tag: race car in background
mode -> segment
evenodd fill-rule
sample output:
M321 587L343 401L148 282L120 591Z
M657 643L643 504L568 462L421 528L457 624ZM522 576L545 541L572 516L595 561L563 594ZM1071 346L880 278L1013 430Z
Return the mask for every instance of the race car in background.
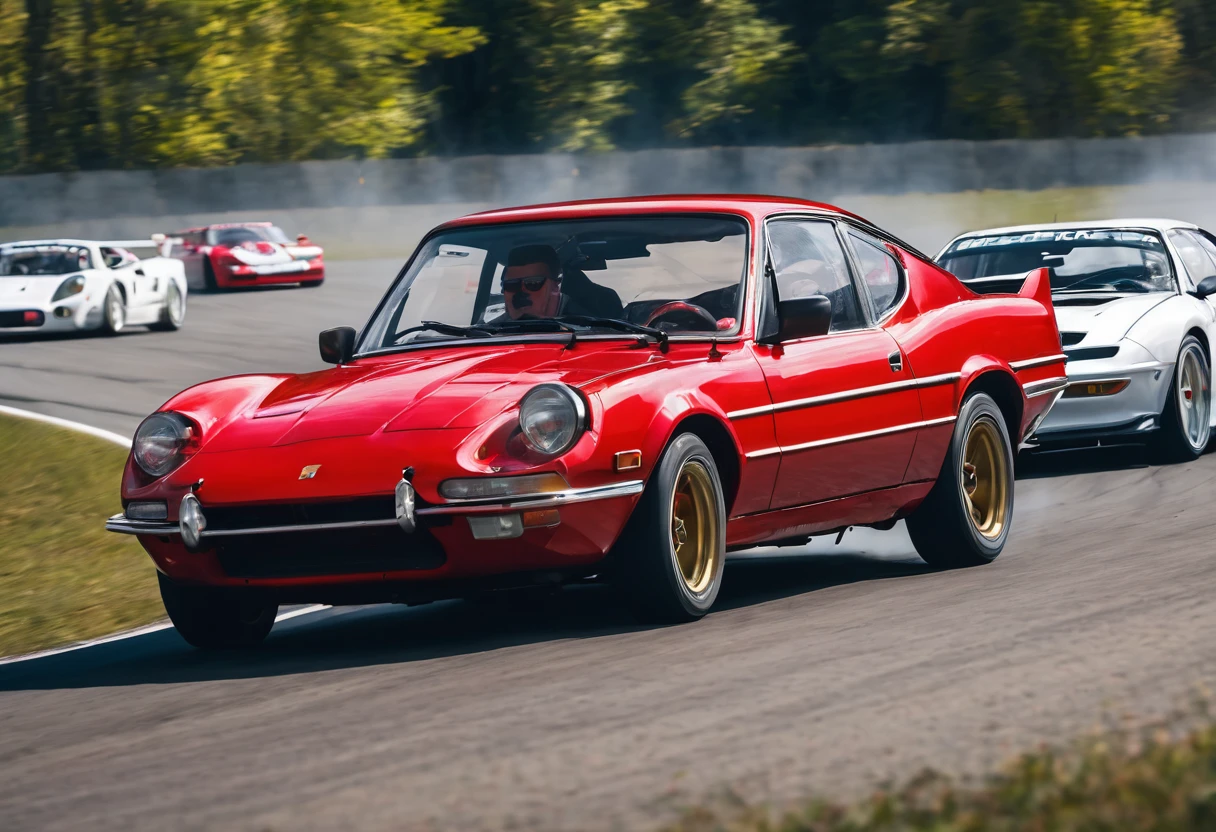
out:
M1016 291L1030 271L1050 267L1052 295L1069 385L1031 440L1044 448L1123 443L1149 443L1166 462L1196 459L1207 447L1213 423L1211 388L1211 346L1216 334L1216 237L1192 224L1165 219L1120 219L1097 222L1062 223L972 231L951 241L935 259L979 294Z
M246 286L296 284L307 287L320 286L324 279L323 249L315 245L304 235L300 235L292 242L279 227L267 222L214 224L185 230L172 235L181 239L181 245L175 247L173 255L183 262L189 284L194 288L216 290Z
M173 241L158 234L151 239L105 242L68 239L11 242L0 245L0 333L59 332L98 330L115 335L130 325L145 325L150 329L172 331L182 326L186 310L187 284L182 263L167 256ZM141 260L131 249L150 248L158 250L155 256Z

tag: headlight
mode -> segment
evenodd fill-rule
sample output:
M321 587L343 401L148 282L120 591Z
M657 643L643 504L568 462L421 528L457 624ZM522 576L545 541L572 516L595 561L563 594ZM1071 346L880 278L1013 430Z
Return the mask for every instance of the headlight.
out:
M161 477L180 466L197 447L198 437L194 428L182 415L172 412L159 412L151 415L141 423L134 436L132 447L134 460L144 472L154 477Z
M563 453L571 448L586 427L586 408L580 395L571 388L563 384L552 383L537 385L522 398L520 405L519 423L525 442L538 453L551 456Z
M57 289L52 298L52 302L62 300L83 291L85 284L85 279L83 275L76 275L63 281Z

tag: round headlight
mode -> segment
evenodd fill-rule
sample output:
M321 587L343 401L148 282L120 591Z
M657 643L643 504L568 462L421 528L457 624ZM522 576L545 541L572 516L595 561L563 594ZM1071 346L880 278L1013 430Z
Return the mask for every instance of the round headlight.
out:
M524 396L520 404L519 422L523 437L528 446L544 455L557 455L570 449L586 427L586 408L580 395L564 384L543 384L535 387Z
M193 445L196 440L192 426L183 416L172 412L159 412L151 415L139 426L133 439L132 450L134 460L144 472L154 477L164 476L181 465L185 461L186 453Z

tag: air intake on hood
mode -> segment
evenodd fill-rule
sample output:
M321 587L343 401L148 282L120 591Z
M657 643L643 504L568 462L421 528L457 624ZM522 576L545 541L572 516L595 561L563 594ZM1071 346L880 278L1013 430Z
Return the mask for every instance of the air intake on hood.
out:
M1052 300L1053 306L1057 307L1070 306L1092 306L1101 305L1119 299L1123 295L1117 295L1110 297L1091 296L1073 297L1053 295Z

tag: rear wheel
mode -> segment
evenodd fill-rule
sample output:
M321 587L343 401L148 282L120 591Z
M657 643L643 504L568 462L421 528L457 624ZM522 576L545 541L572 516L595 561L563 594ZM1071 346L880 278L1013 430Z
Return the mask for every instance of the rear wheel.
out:
M1206 448L1210 437L1211 400L1210 367L1204 346L1192 335L1188 335L1181 345L1165 407L1160 418L1160 427L1154 438L1153 449L1160 460L1166 462L1186 462L1198 458Z
M273 598L253 590L190 586L175 583L158 571L158 580L163 604L178 633L192 646L202 649L231 649L252 647L261 644L273 626L279 608Z
M102 329L106 334L115 335L121 332L125 326L126 320L125 303L121 292L117 285L111 284L103 302L103 316Z
M937 481L923 503L907 520L908 532L919 555L931 565L945 569L988 564L1000 554L1006 541L1013 512L1014 484L1014 467L1012 447L1003 415L991 397L980 391L969 396L962 405L948 451Z
M665 451L614 551L613 584L624 594L644 619L662 622L694 621L709 612L720 590L725 559L725 510L721 481L712 455L700 437L688 433L678 436Z
M173 331L180 328L184 319L185 311L185 300L176 283L171 281L166 292L166 298L160 314L160 318L156 323L149 325L149 329L160 331Z

